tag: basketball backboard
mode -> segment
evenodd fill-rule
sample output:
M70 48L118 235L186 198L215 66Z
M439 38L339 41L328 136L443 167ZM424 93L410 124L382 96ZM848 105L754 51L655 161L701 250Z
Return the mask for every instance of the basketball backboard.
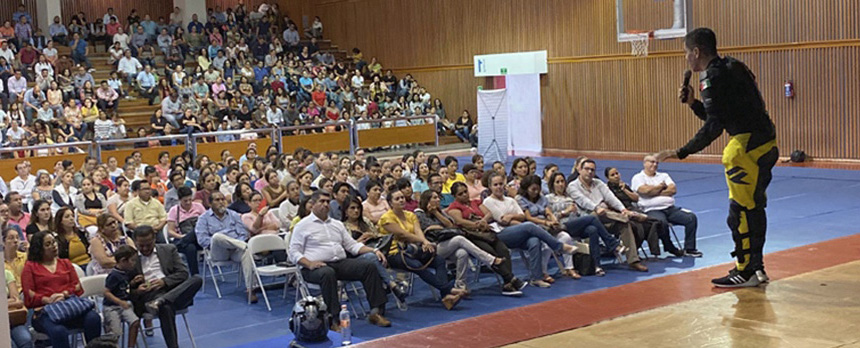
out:
M616 0L616 10L617 42L628 42L641 40L644 34L653 39L664 40L684 37L692 27L692 0ZM672 18L664 24L646 24L666 18Z

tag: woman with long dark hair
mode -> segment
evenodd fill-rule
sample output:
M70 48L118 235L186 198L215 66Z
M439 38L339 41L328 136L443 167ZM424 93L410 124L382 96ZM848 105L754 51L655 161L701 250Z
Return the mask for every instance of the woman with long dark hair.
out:
M28 261L25 265L22 275L22 283L25 305L34 311L32 323L35 330L48 334L53 348L70 348L69 341L69 331L73 329L83 329L85 337L89 342L99 336L101 331L101 320L94 307L77 318L61 323L53 320L41 310L46 305L65 300L74 295L79 296L84 293L72 262L59 256L60 241L56 240L52 234L43 231L32 236L28 256Z
M64 207L59 210L54 218L54 231L56 234L58 249L58 257L69 260L73 263L83 268L87 267L87 264L92 260L88 253L89 245L89 241L85 232L77 228L76 224L74 211L68 207Z

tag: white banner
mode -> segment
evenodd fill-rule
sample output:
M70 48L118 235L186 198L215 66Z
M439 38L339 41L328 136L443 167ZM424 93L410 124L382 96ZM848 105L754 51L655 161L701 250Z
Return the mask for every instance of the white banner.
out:
M478 153L484 156L485 163L490 164L496 161L506 162L509 141L508 140L508 107L506 99L506 89L498 90L478 90L477 94L478 144Z
M509 121L514 127L510 127L509 135L510 147L510 154L514 156L540 156L542 151L541 110L541 102L539 74L526 74L524 75L507 75L505 79Z

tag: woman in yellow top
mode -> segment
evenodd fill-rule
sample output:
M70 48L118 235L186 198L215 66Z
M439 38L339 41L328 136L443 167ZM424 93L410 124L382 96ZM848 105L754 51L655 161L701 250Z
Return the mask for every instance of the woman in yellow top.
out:
M83 105L80 109L81 115L83 122L88 123L94 122L99 116L99 111L96 105L92 99L84 99Z
M447 156L444 161L445 165L447 169L447 177L444 177L445 181L443 184L442 191L443 194L451 194L451 186L456 182L466 182L465 176L457 171L460 167L456 158L452 156Z
M448 280L445 260L440 257L435 257L426 268L421 261L406 256L401 249L398 244L405 243L411 244L421 248L425 251L435 253L436 246L426 239L415 214L403 209L405 198L401 190L395 190L388 193L386 197L391 208L380 219L378 225L381 234L393 234L395 242L391 246L388 257L388 262L391 268L414 273L427 283L440 291L443 297L442 303L446 309L451 310L465 294L465 290L454 289L454 282Z
M18 230L11 226L8 226L2 230L2 236L4 251L5 261L4 265L6 270L10 271L15 277L15 279L20 279L24 266L27 260L27 253L19 251L20 239Z
M91 260L89 253L88 255L89 243L86 233L76 227L75 215L73 210L67 206L59 209L55 217L54 225L58 247L58 257L68 259L73 263L83 268L87 267Z

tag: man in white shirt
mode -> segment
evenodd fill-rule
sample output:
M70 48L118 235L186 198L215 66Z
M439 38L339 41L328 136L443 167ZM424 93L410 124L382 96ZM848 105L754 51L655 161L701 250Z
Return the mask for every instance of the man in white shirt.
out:
M16 164L15 168L18 175L10 181L9 190L18 192L21 195L23 203L23 209L28 211L28 208L32 202L32 191L36 185L35 181L36 177L30 174L31 165L29 161L23 161Z
M640 263L636 242L629 219L636 214L626 209L604 182L595 179L596 164L593 160L587 159L581 165L578 178L568 183L567 192L575 201L579 209L586 213L594 212L604 224L611 223L610 232L619 236L623 243L627 247L626 256L629 267L638 271L645 272L649 269ZM622 214L611 214L615 211ZM627 218L627 222L619 221Z
M354 256L373 252L381 263L386 264L386 257L380 252L355 241L342 223L329 217L331 195L322 191L316 191L311 197L312 213L303 219L295 226L288 253L290 260L300 266L303 278L310 283L319 284L328 310L335 318L339 317L340 303L337 284L338 280L361 281L371 308L371 313L368 317L369 323L386 328L392 324L383 316L387 298L380 275L374 263L366 258L347 258L347 252ZM332 323L332 328L335 332L340 329L339 325Z
M1 57L5 58L8 63L13 67L17 66L15 63L15 53L13 49L9 46L8 41L3 41L1 42L0 43L0 57Z
M267 121L270 126L283 126L283 114L280 108L278 108L276 104L271 104L266 112Z
M639 194L640 198L638 204L649 217L662 221L665 230L660 233L665 248L673 243L669 238L668 223L683 225L685 229L684 251L686 255L693 257L701 257L702 253L696 249L697 217L692 211L675 206L674 196L677 192L675 183L667 173L657 172L658 162L654 156L648 154L643 161L643 170L632 178L631 188Z
M133 86L133 83L139 71L143 69L142 65L137 58L131 56L131 50L125 50L124 55L119 61L117 70L122 76L122 77L127 79L129 86Z

